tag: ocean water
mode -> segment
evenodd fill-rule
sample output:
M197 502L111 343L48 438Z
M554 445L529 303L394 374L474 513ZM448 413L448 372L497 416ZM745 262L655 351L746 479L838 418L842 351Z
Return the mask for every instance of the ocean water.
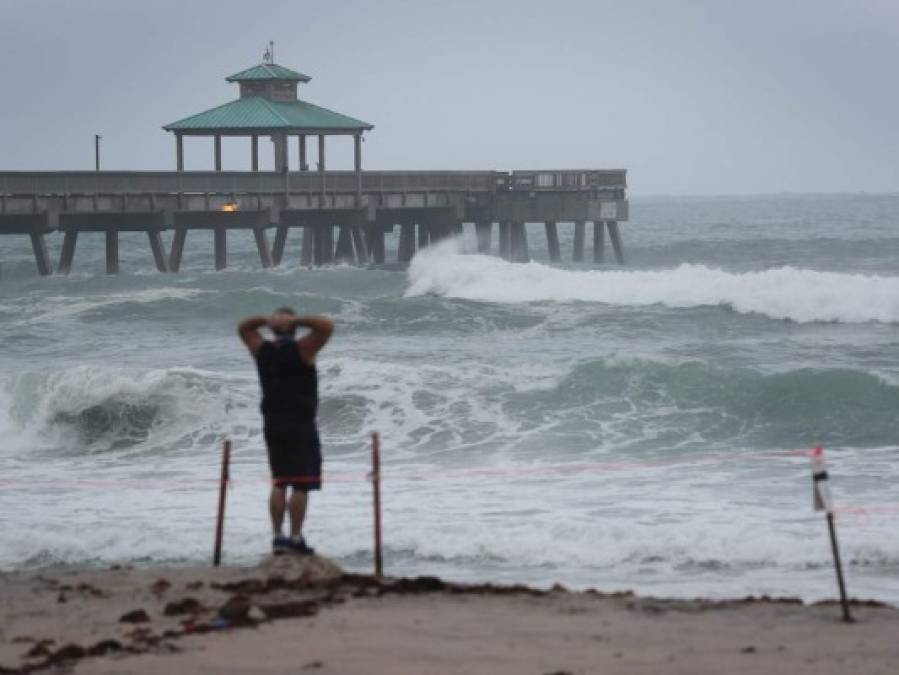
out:
M221 441L232 438L234 452L225 537L225 561L250 564L268 552L267 479L254 366L235 335L238 319L283 305L335 317L338 331L319 360L326 488L313 496L306 533L310 543L351 570L369 570L372 562L371 485L366 481L371 431L382 437L385 563L391 574L434 574L454 579L628 589L654 595L723 597L765 593L814 599L836 596L825 520L812 510L809 447L825 446L850 594L899 603L899 195L632 199L632 221L622 226L628 265L548 264L541 224L528 226L534 262L519 265L472 253L475 233L425 251L406 266L302 268L297 234L290 238L284 267L260 271L251 236L230 235L230 269L213 272L211 236L191 232L180 275L157 274L144 238L123 235L121 276L103 274L103 241L98 235L81 238L70 277L38 278L26 238L0 236L0 569L72 565L203 563L211 556ZM563 254L570 260L572 230L561 226ZM58 257L60 238L50 239L51 254Z

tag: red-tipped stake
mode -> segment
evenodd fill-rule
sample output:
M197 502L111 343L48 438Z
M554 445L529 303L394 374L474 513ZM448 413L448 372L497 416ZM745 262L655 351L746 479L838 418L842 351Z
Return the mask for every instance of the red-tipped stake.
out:
M374 554L375 576L380 579L383 575L381 528L380 478L380 449L379 434L376 432L372 434L372 471L371 476L373 487L374 515Z
M216 529L213 559L213 566L220 566L221 557L225 508L227 489L227 483L229 479L229 469L231 445L231 441L226 439L223 444L222 457L222 465Z
M824 461L823 448L819 446L812 451L813 502L815 511L825 510L840 595L844 621L853 622L849 608L836 534L833 511L833 506L828 481L828 475Z

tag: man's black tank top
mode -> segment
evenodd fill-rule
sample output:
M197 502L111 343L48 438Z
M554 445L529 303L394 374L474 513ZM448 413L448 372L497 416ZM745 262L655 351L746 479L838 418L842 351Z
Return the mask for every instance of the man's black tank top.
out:
M316 418L318 401L317 390L317 372L315 366L307 364L300 356L296 342L291 340L282 340L277 342L265 341L256 354L256 360L262 391L262 399L261 408L266 428L289 428L314 424Z

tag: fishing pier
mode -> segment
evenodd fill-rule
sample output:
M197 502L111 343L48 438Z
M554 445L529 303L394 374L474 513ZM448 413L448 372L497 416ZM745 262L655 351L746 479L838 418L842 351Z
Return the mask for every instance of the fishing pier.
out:
M542 223L550 261L562 261L558 226L566 224L573 228L572 261L585 261L588 224L592 224L592 261L604 262L606 231L618 264L625 263L619 223L627 220L626 170L427 171L367 171L362 168L362 138L374 126L298 99L297 88L310 77L275 64L269 51L262 63L225 79L240 85L240 98L162 127L174 135L176 171L0 171L0 234L29 236L39 274L68 273L73 267L79 234L101 233L105 236L107 273L119 272L119 233L145 231L154 264L160 272L178 272L189 231L212 230L215 268L227 267L227 234L235 230L253 234L262 268L281 264L286 258L290 239L300 241L298 260L304 265L406 263L422 248L463 232L466 224L474 228L479 253L495 253L513 262L531 260L526 223ZM184 171L184 141L204 136L212 140L212 171ZM353 140L353 171L326 169L326 137L347 136ZM249 171L222 171L222 140L240 136L249 140ZM272 142L274 163L268 171L260 169L259 138ZM55 269L47 245L47 237L62 235L62 246ZM168 249L163 236L164 231L172 234ZM310 167L310 150L314 151L315 167ZM291 167L291 145L297 148Z

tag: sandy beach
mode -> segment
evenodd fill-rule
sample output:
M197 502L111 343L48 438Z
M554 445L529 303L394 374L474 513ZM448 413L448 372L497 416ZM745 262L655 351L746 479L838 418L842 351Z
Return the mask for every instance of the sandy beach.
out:
M894 673L899 662L899 611L889 605L853 603L854 624L842 623L838 604L807 605L791 599L748 599L721 601L644 599L628 593L572 592L560 587L542 591L521 586L456 585L431 577L382 580L346 574L324 558L268 557L257 567L116 569L60 572L13 572L0 575L3 619L0 635L0 673L69 672L82 674L221 673L533 673L537 675L571 673Z

